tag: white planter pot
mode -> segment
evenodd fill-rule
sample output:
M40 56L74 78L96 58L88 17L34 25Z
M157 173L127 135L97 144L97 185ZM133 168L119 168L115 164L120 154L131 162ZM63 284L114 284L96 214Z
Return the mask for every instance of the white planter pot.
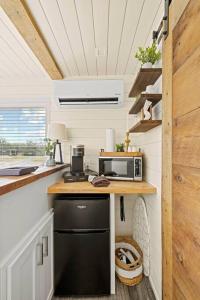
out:
M152 68L152 63L149 62L144 64L143 63L142 68Z
M156 62L153 66L153 68L161 68L162 66L162 61L160 60Z
M155 88L154 85L148 85L146 88L146 93L154 93L155 92Z

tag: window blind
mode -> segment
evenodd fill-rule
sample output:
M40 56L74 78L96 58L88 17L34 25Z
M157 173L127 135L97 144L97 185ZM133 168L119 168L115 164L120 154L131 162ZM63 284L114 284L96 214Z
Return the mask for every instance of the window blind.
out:
M46 135L46 112L45 108L37 107L24 107L22 108L0 108L0 152L1 158L5 157L30 156L44 156L44 139Z

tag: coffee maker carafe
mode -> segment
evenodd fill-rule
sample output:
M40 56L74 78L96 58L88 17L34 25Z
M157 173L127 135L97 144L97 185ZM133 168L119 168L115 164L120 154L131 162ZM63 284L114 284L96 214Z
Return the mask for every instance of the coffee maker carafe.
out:
M71 169L63 174L64 182L72 182L83 181L87 181L88 177L89 176L85 174L84 169L84 145L75 145L77 146L72 146L70 147L71 165Z
M83 176L84 172L84 145L75 145L77 146L72 146L71 166L71 172L73 176Z

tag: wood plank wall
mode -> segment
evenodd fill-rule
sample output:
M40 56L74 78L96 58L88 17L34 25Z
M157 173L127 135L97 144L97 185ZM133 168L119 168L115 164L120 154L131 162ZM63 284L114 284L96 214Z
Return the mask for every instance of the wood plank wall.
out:
M173 265L173 299L187 300L192 299L200 299L200 161L199 157L200 151L200 29L200 0L190 0L187 6L175 27L173 31L173 179L172 224L173 228L172 237Z
M163 82L163 92L162 105L163 109L162 126L162 133L163 137L162 144L162 207L162 248L163 250L162 255L163 273L162 271L163 285L163 299L172 299L172 24L170 21L169 27L169 34L167 38L163 43L163 74L162 78ZM171 21L172 15L172 11L170 7L169 16Z

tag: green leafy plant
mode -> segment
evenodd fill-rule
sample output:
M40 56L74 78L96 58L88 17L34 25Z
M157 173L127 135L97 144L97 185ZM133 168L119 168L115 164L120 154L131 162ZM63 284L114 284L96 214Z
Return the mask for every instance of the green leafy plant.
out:
M122 142L121 144L117 144L115 145L117 153L118 152L124 152L124 145Z
M44 148L46 155L52 156L53 154L53 153L55 142L54 142L50 139L49 138L45 138L44 140L45 144Z
M142 65L146 63L152 63L153 65L158 61L159 61L161 57L161 53L160 50L157 49L157 46L155 42L153 42L151 46L146 48L139 47L138 51L136 52L135 57L136 58L142 63Z

